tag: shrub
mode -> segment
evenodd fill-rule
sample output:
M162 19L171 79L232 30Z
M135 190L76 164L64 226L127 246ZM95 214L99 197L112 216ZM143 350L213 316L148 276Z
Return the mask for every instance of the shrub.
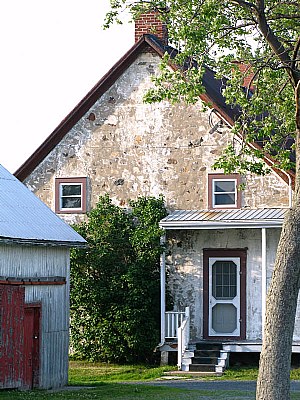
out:
M88 220L74 227L88 242L87 249L74 249L71 253L71 345L74 357L83 359L122 362L145 361L152 353L159 340L160 316L160 290L159 257L162 250L160 243L161 232L158 223L166 214L163 198L141 197L134 201L130 201L130 210L123 209L112 204L111 199L107 195L100 198L96 208L89 213Z

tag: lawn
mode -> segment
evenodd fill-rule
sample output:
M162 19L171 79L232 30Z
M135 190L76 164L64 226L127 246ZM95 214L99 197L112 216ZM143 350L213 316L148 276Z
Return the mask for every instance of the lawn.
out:
M210 391L186 390L163 387L157 387L138 385L133 385L110 383L105 383L92 389L86 389L56 392L52 393L39 391L30 392L0 391L0 399L3 400L86 400L96 400L94 399L109 400L119 399L126 400L179 400L183 399L192 400L216 400L220 399L237 400L255 400L254 393L250 393L231 391Z
M192 400L217 400L221 399L236 400L255 400L255 393L250 391L222 390L196 390L182 389L149 385L149 381L162 377L166 371L172 369L172 367L152 367L140 365L118 365L99 363L94 363L70 361L70 377L69 382L70 386L67 390L53 391L31 391L27 392L19 391L8 391L4 390L0 391L0 400L93 400L97 399L106 400L120 399L125 400L179 400L183 399ZM255 380L257 375L257 369L253 368L236 368L234 369L229 369L223 377L217 378L219 380ZM300 368L292 372L293 379L299 379L300 375ZM300 400L300 393L292 393L292 400ZM213 379L211 378L200 378L203 379ZM145 384L141 384L144 380Z

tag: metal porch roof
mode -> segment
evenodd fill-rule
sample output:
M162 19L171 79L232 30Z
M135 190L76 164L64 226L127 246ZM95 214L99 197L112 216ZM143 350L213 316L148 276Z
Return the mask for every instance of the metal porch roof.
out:
M248 209L223 210L176 210L160 221L160 227L166 229L218 229L241 228L246 228L281 227L282 225L286 208L266 208Z
M0 164L0 243L7 243L48 244L64 246L70 247L84 245L86 242L80 235L64 222L28 189Z

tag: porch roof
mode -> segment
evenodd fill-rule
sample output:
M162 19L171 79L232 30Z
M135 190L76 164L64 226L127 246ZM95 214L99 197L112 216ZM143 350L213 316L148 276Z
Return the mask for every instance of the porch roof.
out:
M287 208L262 208L250 209L213 210L176 210L160 221L160 227L167 230L178 229L208 229L261 228L270 228L281 227L283 222L285 211L286 213Z

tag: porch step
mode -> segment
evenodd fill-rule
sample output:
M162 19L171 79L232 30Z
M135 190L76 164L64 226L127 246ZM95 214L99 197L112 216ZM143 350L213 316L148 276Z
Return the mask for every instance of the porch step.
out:
M192 364L212 364L214 365L218 363L218 356L214 357L200 357L196 356L192 358Z
M204 349L206 350L195 350L194 353L194 357L209 357L207 358L215 357L213 358L219 357L220 353L220 350L210 350Z
M223 346L222 343L216 342L199 342L197 343L196 344L196 349L199 350L203 351L206 350L210 351L214 350L218 351L222 350Z
M213 364L195 364L193 363L189 365L189 371L196 372L215 372L215 365Z
M194 372L215 373L222 374L224 371L228 362L228 352L222 349L222 344L220 343L201 342L188 349L183 356L181 370L188 372Z

